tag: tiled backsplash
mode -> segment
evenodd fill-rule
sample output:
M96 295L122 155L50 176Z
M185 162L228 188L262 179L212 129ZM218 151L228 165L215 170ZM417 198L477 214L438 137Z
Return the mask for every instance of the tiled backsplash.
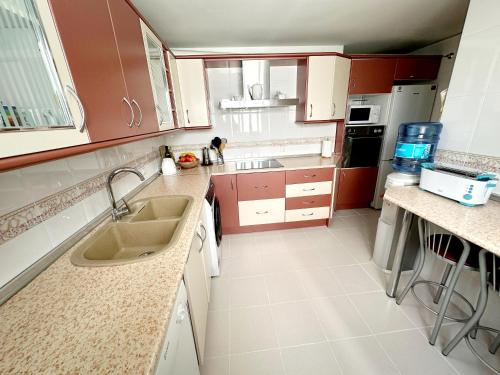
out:
M165 136L153 138L101 150L6 172L0 173L0 287L6 283L95 218L109 207L109 202L105 188L106 177L110 170L125 165L138 168L144 175L146 179L158 172L160 162L158 146L165 143ZM140 181L135 175L126 174L114 180L113 186L116 197L120 198L139 185Z
M219 108L220 100L242 95L242 70L241 66L232 62L226 62L207 69L212 129L174 133L168 140L169 145L191 147L191 151L199 152L202 146L207 146L215 136L228 139L226 158L273 156L285 155L319 153L320 141L321 137L330 137L334 141L336 130L336 123L314 124L296 123L296 106L272 108L242 109L223 110ZM289 98L296 97L297 67L293 64L286 64L278 66L271 65L270 80L271 97L279 90Z

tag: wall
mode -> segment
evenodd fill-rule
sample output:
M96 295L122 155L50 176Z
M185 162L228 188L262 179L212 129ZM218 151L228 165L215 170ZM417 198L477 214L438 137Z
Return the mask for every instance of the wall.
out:
M45 255L100 214L110 206L105 187L106 177L110 170L123 165L136 167L143 173L146 179L158 172L160 161L158 147L165 142L164 136L148 139L36 165L0 173L0 287ZM134 175L128 174L116 179L113 184L116 197L120 198L140 184L140 180Z
M210 101L210 109L213 128L209 130L196 130L173 134L168 140L169 145L174 145L177 151L190 150L200 153L201 147L209 145L210 141L216 136L228 139L228 146L225 151L226 160L247 157L257 157L320 153L320 146L321 138L326 137L334 139L336 130L336 123L316 124L308 124L296 123L296 106L272 108L222 110L219 106L220 100L243 95L241 62L232 62L211 62L207 64L207 73ZM283 63L272 62L270 70L270 93L272 98L278 90L284 93L288 99L296 97L297 70L296 60L287 60Z
M440 147L448 150L500 157L500 126L498 126L500 115L500 38L500 2L496 0L471 0L456 60L442 117L444 127Z
M461 34L454 36L430 45L415 51L411 53L414 54L428 55L439 54L444 56L453 53L454 57L452 58L442 58L438 75L436 82L438 86L438 94L436 97L431 117L431 121L440 121L441 116L442 104L441 96L439 94L444 90L448 89L457 53L460 41Z

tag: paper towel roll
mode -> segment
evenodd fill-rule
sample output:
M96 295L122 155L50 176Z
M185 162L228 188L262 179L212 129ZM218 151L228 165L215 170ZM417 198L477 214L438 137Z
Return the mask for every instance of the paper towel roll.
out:
M321 150L321 156L327 158L331 157L332 155L332 141L329 139L324 139L323 141L322 139Z

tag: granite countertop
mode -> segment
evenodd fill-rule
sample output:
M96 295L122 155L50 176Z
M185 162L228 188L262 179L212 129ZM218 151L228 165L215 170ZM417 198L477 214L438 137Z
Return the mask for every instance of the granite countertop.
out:
M175 176L160 176L147 186L131 200L164 195L184 194L192 196L194 200L177 244L165 252L148 261L111 267L76 267L69 261L73 248L68 251L25 287L0 307L0 374L34 373L41 374L75 373L124 374L146 374L154 371L158 355L183 273L211 174L236 173L234 163L229 162L222 166L200 167L180 172ZM277 158L285 167L278 170L336 166L338 157L324 159L318 156L301 157ZM109 219L92 230L82 241L107 223Z
M384 199L401 207L417 215L497 255L500 256L500 202L489 200L485 206L467 207L462 205L455 201L422 190L416 186L409 187L392 187L387 190L384 195Z

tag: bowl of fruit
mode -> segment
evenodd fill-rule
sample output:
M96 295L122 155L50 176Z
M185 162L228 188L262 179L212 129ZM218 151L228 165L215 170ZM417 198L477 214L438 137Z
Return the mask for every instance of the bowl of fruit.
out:
M179 156L178 163L181 167L181 168L186 169L193 168L197 166L199 162L199 160L194 153L190 152L185 152L187 153L183 153Z

